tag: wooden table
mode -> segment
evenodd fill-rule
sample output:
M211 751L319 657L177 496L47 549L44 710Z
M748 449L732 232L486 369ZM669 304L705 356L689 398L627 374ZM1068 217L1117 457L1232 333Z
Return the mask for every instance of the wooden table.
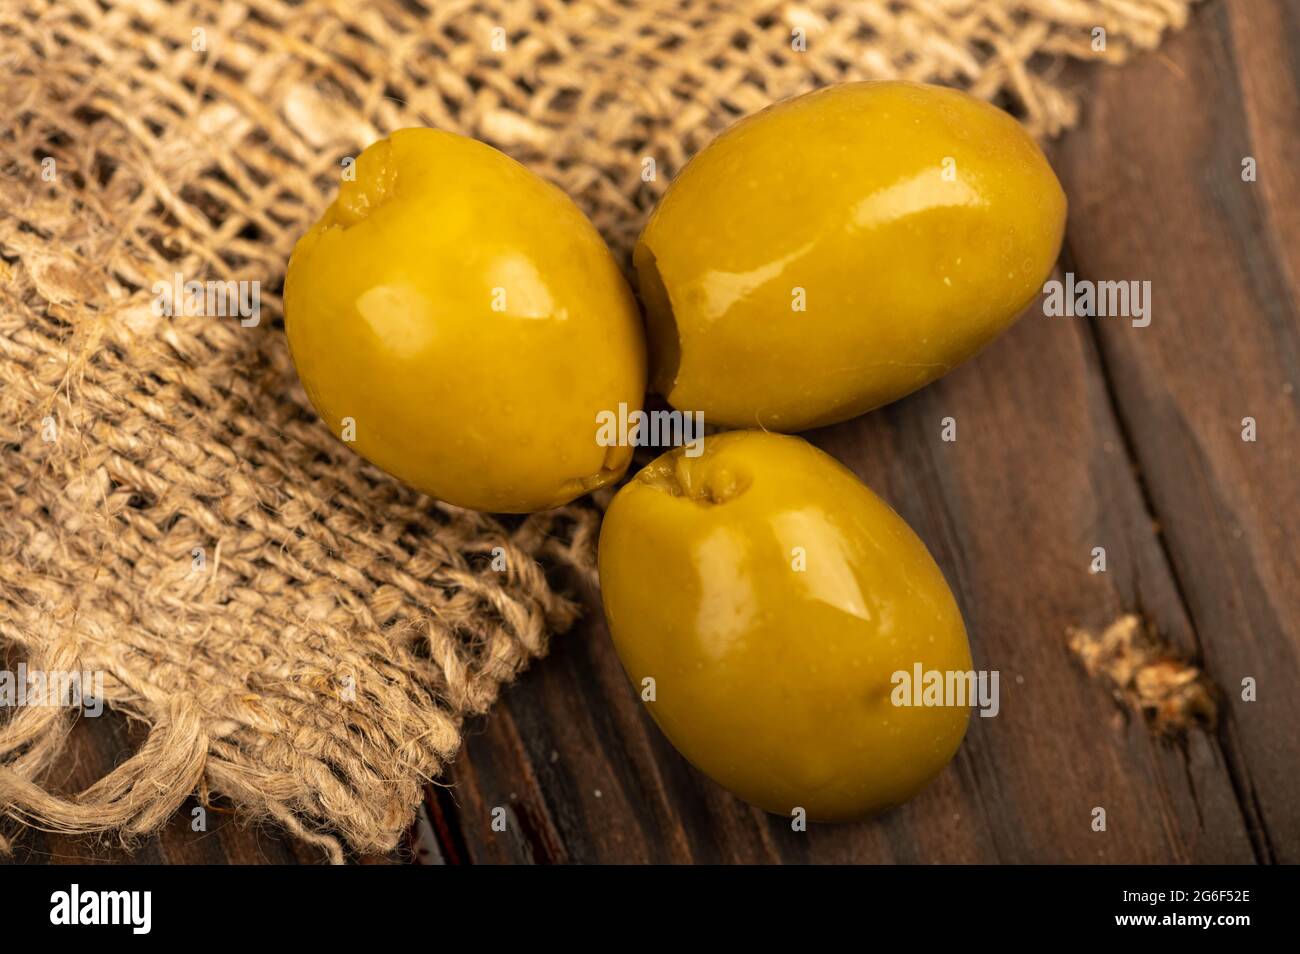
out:
M582 593L590 611L470 734L444 786L431 787L409 849L390 860L478 862L1298 862L1300 851L1300 204L1300 4L1283 0L1209 0L1160 51L1118 68L1076 67L1067 74L1086 104L1082 124L1049 148L1072 205L1060 270L1091 280L1150 280L1153 321L1143 329L1123 319L1049 319L1034 309L1001 341L942 381L874 414L810 435L891 502L929 545L962 603L978 668L1001 671L1000 716L974 720L957 758L930 788L902 808L865 824L812 826L806 833L737 801L683 762L643 711L612 650L594 590ZM1081 668L1066 646L1067 627L1102 627L1127 610L1143 614L1176 649L1199 662L1222 693L1218 729L1163 741ZM196 839L185 812L130 857L116 846L28 831L18 842L15 861L319 862L319 855L274 831L247 828L228 815ZM125 723L107 718L80 732L67 786L84 785L110 768L130 742ZM941 421L956 418L958 441L941 441ZM492 832L491 812L506 807L508 831ZM1088 570L1097 546L1107 549L1106 572ZM1257 181L1242 181L1243 158L1256 159ZM1241 440L1246 416L1257 420L1257 441ZM1246 677L1257 680L1257 701L1240 699ZM1096 807L1106 808L1107 831L1092 830Z

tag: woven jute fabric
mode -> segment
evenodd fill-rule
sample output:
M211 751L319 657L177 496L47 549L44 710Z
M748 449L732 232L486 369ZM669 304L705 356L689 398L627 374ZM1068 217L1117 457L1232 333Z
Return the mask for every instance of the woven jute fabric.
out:
M0 2L0 601L2 656L46 672L103 672L106 703L149 727L144 743L85 791L62 792L49 780L77 711L27 705L0 716L0 812L45 830L139 836L159 827L191 794L228 796L251 817L273 818L341 860L345 850L390 851L412 819L422 788L457 750L464 717L486 710L509 681L576 617L576 605L553 580L590 578L598 513L585 503L510 523L427 500L362 462L318 422L293 374L279 319L279 292L290 247L333 196L344 160L397 127L428 124L487 140L559 184L585 209L623 261L646 214L684 160L734 119L790 95L839 80L896 77L956 84L1010 108L1039 136L1073 124L1078 106L1058 80L1067 58L1119 60L1184 22L1190 0L886 0L874 2L461 2L167 2L163 0ZM183 280L260 282L262 320L155 315L154 284Z

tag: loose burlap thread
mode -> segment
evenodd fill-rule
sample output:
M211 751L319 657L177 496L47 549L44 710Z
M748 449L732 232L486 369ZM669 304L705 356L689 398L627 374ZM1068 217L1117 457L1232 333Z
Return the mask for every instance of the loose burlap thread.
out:
M158 828L193 793L226 795L250 817L271 818L341 861L345 851L388 852L411 822L422 788L457 751L464 718L479 712L577 616L575 602L547 578L550 567L591 578L598 513L581 503L512 523L429 501L366 464L326 432L298 387L280 328L278 292L290 247L333 196L342 160L397 127L429 124L487 140L559 184L582 206L623 260L648 210L687 158L730 122L775 100L838 80L897 77L959 85L1014 110L1036 135L1053 135L1076 121L1078 104L1058 82L1066 58L1118 61L1184 23L1191 0L879 0L875 2L501 2L257 3L69 0L7 3L0 10L0 403L0 642L34 671L103 673L106 703L149 727L144 743L85 791L59 793L50 782L76 712L62 707L18 707L0 725L0 808L7 817L50 831L140 837ZM152 286L177 275L261 283L262 321L154 315Z

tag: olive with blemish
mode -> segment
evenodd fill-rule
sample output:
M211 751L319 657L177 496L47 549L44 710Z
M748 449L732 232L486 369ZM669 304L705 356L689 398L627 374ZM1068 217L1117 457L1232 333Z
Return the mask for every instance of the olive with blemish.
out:
M594 227L566 195L505 155L477 141L433 129L403 129L365 149L334 202L294 248L285 282L285 326L294 361L309 398L329 428L376 465L435 498L480 511L526 512L555 507L620 478L631 460L631 447L607 447L598 440L597 415L623 405L640 408L645 384L645 343L635 301L614 259Z
M800 438L756 431L736 431L706 438L698 457L681 447L656 459L620 490L608 508L599 539L599 575L608 628L632 685L666 736L691 763L740 798L786 817L800 808L813 820L852 820L900 804L942 771L960 745L968 721L970 700L939 698L940 705L909 705L898 674L969 674L972 662L962 616L941 572L922 541L892 509L838 462Z

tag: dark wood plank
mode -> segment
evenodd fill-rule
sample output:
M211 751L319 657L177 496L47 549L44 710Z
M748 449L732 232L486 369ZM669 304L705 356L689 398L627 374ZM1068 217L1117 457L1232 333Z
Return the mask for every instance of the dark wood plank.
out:
M1295 542L1300 531L1300 285L1300 108L1300 3L1235 1L1199 7L1193 27L1167 44L1161 56L1140 60L1119 73L1101 71L1091 80L1095 98L1092 120L1059 151L1057 164L1082 200L1071 210L1070 251L1080 278L1151 280L1154 310L1149 328L1099 320L1093 326L1189 619L1188 639L1202 652L1209 672L1225 692L1225 721L1219 741L1260 859L1300 862L1300 695L1300 565ZM1259 681L1258 702L1243 702L1240 685L1247 676ZM1257 442L1242 441L1244 417L1257 420ZM1258 181L1242 181L1244 157L1256 160ZM1141 90L1141 109L1129 109L1131 90Z

